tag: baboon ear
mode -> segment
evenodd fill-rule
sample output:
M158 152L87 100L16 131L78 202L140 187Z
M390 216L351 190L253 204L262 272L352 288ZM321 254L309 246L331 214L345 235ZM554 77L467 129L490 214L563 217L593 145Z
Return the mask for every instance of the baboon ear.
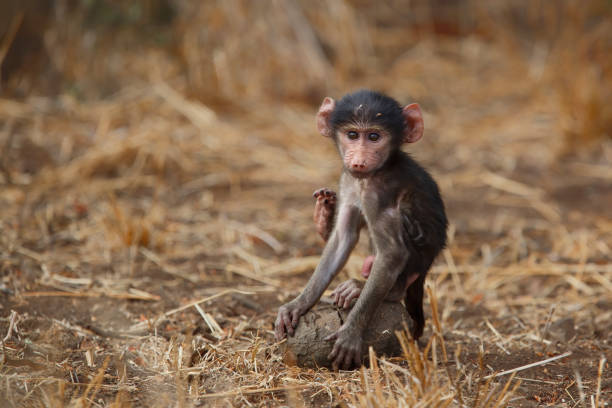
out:
M329 97L325 97L322 103L316 116L317 130L324 136L329 137L333 137L332 130L330 120L331 115L335 107L335 100Z
M403 135L402 143L413 143L418 141L423 136L424 128L424 124L422 114L419 106L417 103L413 103L404 107L402 110L402 114L404 118L405 128Z

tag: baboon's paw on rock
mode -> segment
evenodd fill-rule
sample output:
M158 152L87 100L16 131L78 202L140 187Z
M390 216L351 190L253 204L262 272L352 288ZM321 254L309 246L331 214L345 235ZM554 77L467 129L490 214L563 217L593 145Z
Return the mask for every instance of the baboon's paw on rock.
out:
M334 342L323 340L329 335L335 332L340 327L347 317L350 310L340 310L330 305L319 305L301 317L297 328L293 336L289 336L282 346L283 358L286 364L309 368L325 367L330 368L332 363L327 358L332 349ZM402 304L398 302L383 302L372 319L364 339L364 346L362 352L362 361L366 360L369 347L372 346L377 355L396 356L401 355L401 348L395 332L402 330L411 323L409 316Z

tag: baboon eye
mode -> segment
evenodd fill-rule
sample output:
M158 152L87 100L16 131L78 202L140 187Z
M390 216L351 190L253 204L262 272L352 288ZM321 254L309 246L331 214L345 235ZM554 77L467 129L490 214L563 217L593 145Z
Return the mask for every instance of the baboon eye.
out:
M379 140L380 139L380 135L377 133L370 133L368 136L369 140L375 142Z
M346 133L349 139L354 140L358 139L358 133L354 131L350 131Z

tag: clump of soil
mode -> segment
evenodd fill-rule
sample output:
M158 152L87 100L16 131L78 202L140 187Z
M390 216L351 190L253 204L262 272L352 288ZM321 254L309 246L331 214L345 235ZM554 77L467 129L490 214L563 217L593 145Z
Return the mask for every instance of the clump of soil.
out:
M331 368L331 363L327 357L332 350L334 342L323 340L329 335L335 332L343 323L346 319L350 310L339 309L330 305L318 305L302 317L293 336L288 337L282 351L284 360L286 364L310 368L324 367ZM395 333L409 327L410 318L404 306L398 302L383 302L378 309L366 333L362 350L362 361L366 361L370 345L377 355L398 356L402 353L400 344Z

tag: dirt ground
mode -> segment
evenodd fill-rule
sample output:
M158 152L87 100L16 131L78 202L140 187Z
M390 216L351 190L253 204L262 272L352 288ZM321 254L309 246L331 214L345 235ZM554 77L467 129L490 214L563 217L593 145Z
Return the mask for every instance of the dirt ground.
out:
M330 141L317 135L313 121L319 97L279 103L251 99L229 106L191 97L188 83L154 53L132 59L136 72L140 60L154 61L161 74L121 85L116 93L92 100L65 93L59 96L0 97L0 341L0 406L334 406L607 407L612 399L612 139L575 137L576 121L567 121L567 107L551 62L541 68L534 59L519 59L485 38L467 37L420 41L374 74L326 90L334 97L361 86L384 90L404 103L419 101L425 113L425 137L407 150L434 175L441 189L450 220L449 245L428 274L425 336L418 348L406 340L404 357L380 358L368 369L339 373L285 366L272 330L278 307L299 293L316 265L323 247L312 222L313 190L323 186L336 189L341 163ZM357 277L369 249L364 233L358 247L330 289L348 277ZM593 109L576 103L577 115Z

